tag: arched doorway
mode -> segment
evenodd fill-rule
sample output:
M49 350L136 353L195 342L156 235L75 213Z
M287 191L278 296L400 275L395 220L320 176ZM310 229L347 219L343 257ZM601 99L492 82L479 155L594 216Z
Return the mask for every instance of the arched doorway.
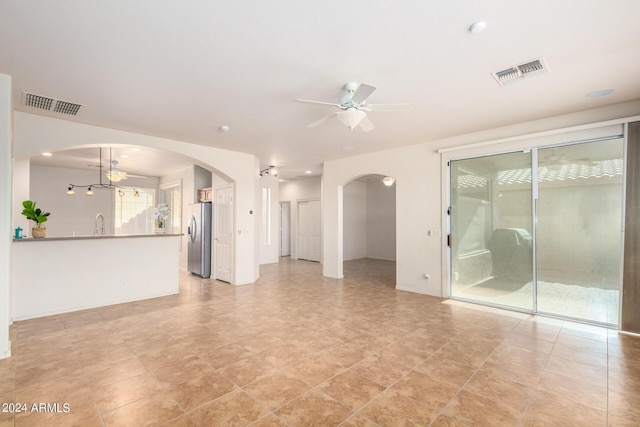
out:
M365 279L369 282L392 287L396 287L396 202L395 179L381 174L371 174L358 177L345 184L343 188L343 270L345 281Z

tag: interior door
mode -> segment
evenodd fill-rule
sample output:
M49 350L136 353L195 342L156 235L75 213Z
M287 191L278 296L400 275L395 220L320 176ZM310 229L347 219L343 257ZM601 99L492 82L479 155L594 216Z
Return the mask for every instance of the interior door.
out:
M290 223L290 202L281 202L280 205L281 210L280 221L280 256L291 256L291 246Z
M214 216L214 239L215 279L227 282L231 282L232 278L232 257L233 253L232 249L233 237L233 186L219 188L215 190Z
M321 237L320 233L321 229L321 212L319 200L309 200L298 202L298 237L299 246L298 249L298 258L313 261L320 261L321 245Z

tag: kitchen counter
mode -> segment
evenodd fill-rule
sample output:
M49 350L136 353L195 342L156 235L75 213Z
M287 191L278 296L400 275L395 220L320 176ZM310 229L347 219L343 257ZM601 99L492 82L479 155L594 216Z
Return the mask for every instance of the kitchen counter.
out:
M57 237L35 238L25 238L13 239L14 242L33 241L58 241L65 240L108 239L133 238L160 237L182 236L183 234L122 234L118 235L81 235L73 236Z
M146 235L112 235L15 239L12 248L13 265L12 272L11 297L12 304L11 311L13 320L21 320L163 296L179 293L179 268L180 234L150 234Z

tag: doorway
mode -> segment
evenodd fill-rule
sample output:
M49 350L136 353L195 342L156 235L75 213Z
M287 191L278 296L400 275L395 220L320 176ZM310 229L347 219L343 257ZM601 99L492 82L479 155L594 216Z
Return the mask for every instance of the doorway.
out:
M280 256L282 257L291 256L291 219L290 202L280 202Z
M623 181L623 159L624 141L620 136L591 142L582 142L518 152L455 160L450 161L450 289L452 298L617 327L621 283Z
M304 200L298 202L298 244L297 259L320 262L321 254L321 209L320 200Z
M214 223L214 237L213 241L215 266L214 264L214 278L229 283L232 281L232 258L233 250L232 246L233 240L233 185L215 189L215 197L213 221Z

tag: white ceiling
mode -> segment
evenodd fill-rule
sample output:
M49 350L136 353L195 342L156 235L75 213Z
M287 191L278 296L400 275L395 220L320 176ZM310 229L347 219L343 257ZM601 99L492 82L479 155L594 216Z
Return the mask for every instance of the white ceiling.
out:
M282 177L303 176L306 169L320 174L323 161L428 141L501 126L640 99L640 1L634 0L505 0L463 1L422 0L395 2L384 0L263 1L257 0L128 1L69 0L65 1L0 0L0 72L13 76L15 110L42 114L21 104L23 91L83 104L78 117L54 116L76 121L255 154L263 166L278 165ZM332 111L327 107L292 103L295 97L337 102L347 81L365 82L379 87L367 101L371 103L416 103L415 111L367 113L376 127L372 132L350 131L335 119L315 128L305 127ZM490 73L543 56L552 72L500 88ZM607 88L616 89L609 97L586 99L587 92ZM475 35L467 31L471 23L486 20L486 31ZM232 128L227 134L218 130L223 124ZM341 151L344 146L355 147L354 151Z

